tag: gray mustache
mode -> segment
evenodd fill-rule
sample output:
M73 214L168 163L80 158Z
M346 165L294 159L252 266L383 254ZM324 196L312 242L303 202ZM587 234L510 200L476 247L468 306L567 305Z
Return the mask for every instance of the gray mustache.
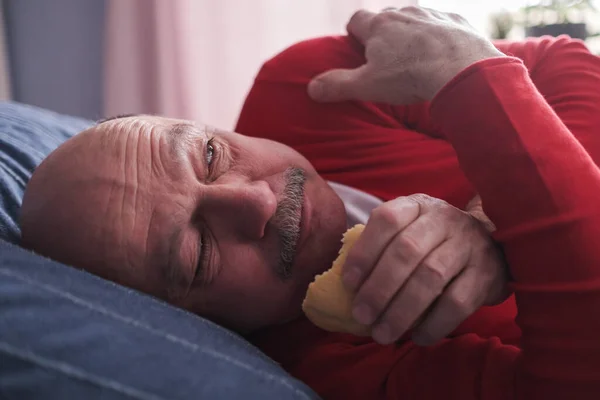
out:
M291 167L285 171L286 183L282 198L277 207L274 219L275 225L277 227L280 245L281 248L277 272L281 279L286 280L290 278L292 274L292 267L296 253L298 240L300 235L300 228L301 212L303 203L304 187L306 179L303 169Z

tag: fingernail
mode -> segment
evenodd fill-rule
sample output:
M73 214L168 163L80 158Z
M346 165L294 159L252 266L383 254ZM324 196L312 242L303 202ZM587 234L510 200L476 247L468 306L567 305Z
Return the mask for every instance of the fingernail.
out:
M351 267L344 271L342 279L347 288L351 289L352 290L356 289L359 283L361 274L359 269L355 267Z
M309 85L308 89L310 97L314 99L321 99L323 96L324 91L324 87L323 83L319 80L314 80L309 83Z
M373 329L372 334L373 339L377 342L383 345L391 343L393 341L392 334L391 330L388 324L383 323L378 325Z
M353 316L356 321L364 325L369 325L374 322L375 318L374 314L372 310L368 305L364 304L359 304L354 307L353 312Z

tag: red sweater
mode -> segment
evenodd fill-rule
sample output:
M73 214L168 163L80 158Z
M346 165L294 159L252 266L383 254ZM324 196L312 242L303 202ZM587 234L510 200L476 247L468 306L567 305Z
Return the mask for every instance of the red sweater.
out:
M590 54L581 42L564 38L545 38L516 43L497 43L502 52L519 58L489 59L470 66L445 87L430 104L396 107L359 102L316 104L306 95L306 84L315 75L330 68L354 67L363 63L362 48L346 37L309 40L294 46L267 62L260 72L244 106L237 129L241 133L269 138L288 144L303 153L326 179L353 186L386 200L422 191L462 208L477 192L482 195L485 211L497 226L496 239L503 245L514 281L514 296L498 307L484 307L459 327L449 338L434 346L420 348L407 339L393 345L380 346L369 339L324 332L303 319L255 334L253 341L291 373L328 399L600 399L600 206L600 172L595 164L600 160L600 59Z

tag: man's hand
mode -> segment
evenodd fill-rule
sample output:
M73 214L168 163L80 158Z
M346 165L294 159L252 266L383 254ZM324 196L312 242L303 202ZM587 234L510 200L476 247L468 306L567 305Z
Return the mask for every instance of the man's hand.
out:
M373 326L373 338L380 343L385 344L397 341L410 327L415 327L413 338L419 344L431 344L447 336L465 319L483 305L497 304L507 297L507 274L502 255L482 223L468 213L460 210L443 201L419 194L396 199L382 205L374 210L363 233L351 249L343 269L343 281L355 293L353 316L358 322Z
M357 100L380 102L391 104L408 104L432 99L441 88L466 67L482 59L505 56L491 42L479 34L460 16L412 6L396 10L388 10L378 14L366 11L359 11L353 15L347 26L347 31L365 46L366 64L356 69L341 69L325 72L312 80L308 89L310 96L317 101L330 101Z

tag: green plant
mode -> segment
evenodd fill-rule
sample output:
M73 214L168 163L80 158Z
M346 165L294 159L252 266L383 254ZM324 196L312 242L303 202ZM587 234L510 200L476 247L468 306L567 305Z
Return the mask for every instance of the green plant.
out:
M556 23L563 24L570 23L569 16L569 12L572 10L583 12L591 10L596 11L596 9L591 0L543 0L536 4L527 6L523 8L526 24L528 24L530 14L533 12L538 12L542 14L542 24L546 23L544 17L546 13L550 13L556 15Z

